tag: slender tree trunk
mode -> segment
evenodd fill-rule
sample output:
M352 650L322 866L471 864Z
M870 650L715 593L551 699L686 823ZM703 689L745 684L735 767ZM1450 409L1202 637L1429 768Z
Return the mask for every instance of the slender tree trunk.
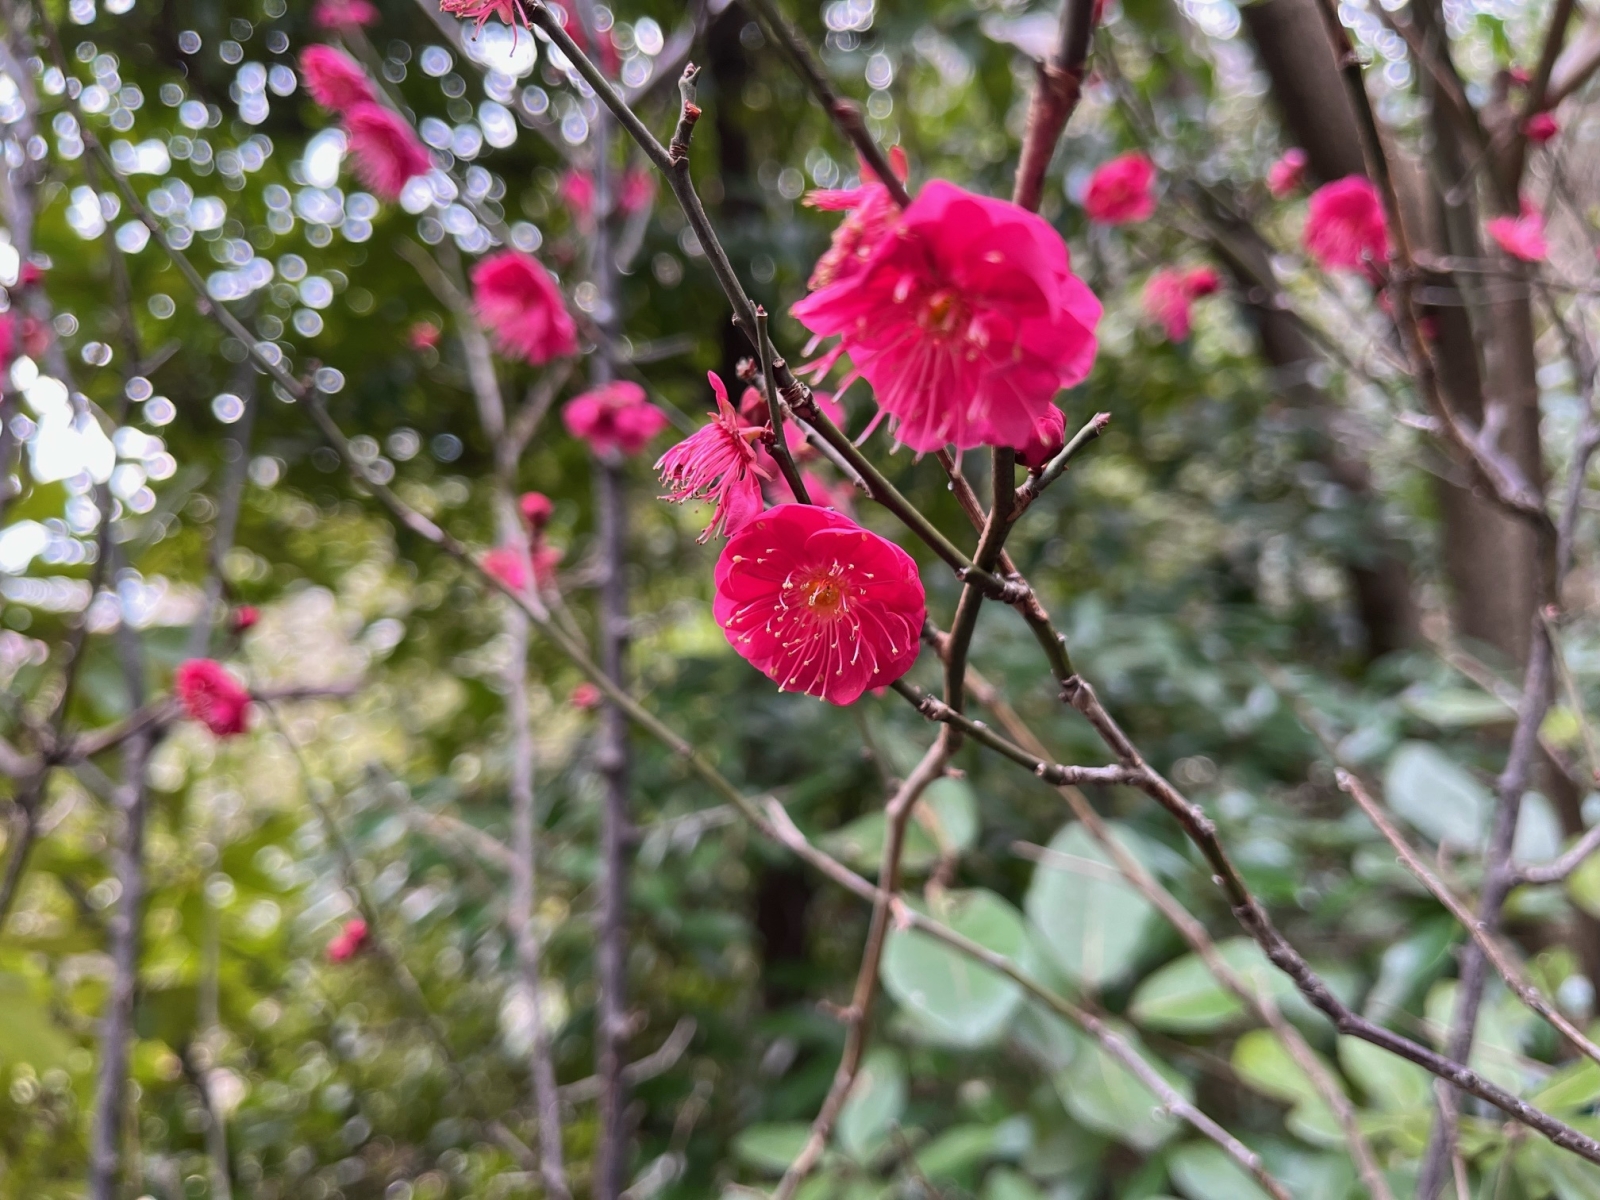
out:
M100 1055L91 1128L88 1200L117 1200L119 1182L125 1173L121 1147L126 1115L130 1044L137 990L146 881L143 856L147 813L146 767L153 742L152 734L144 731L129 738L122 752L122 781L114 793L113 866L121 890L109 924L113 976L101 1027ZM131 708L137 708L146 696L137 637L124 625L118 632Z
M608 702L602 710L598 764L606 785L601 827L600 931L597 959L599 1002L596 1035L597 1072L601 1086L598 1107L600 1134L593 1193L597 1200L615 1200L626 1184L628 1133L625 1124L626 1095L622 1055L627 1030L626 981L628 855L630 842L628 720L621 710ZM607 457L596 461L598 536L602 566L600 605L600 655L603 668L613 679L624 680L629 627L626 578L626 502L622 463ZM594 280L598 289L597 321L607 336L616 328L618 296L608 228L611 206L611 120L603 114L596 125L596 233L593 248ZM612 380L612 367L603 345L592 357L591 383L598 386Z

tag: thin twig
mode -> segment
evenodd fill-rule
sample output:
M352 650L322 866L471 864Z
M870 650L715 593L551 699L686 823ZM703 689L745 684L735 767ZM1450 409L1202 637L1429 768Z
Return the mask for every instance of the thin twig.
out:
M1509 950L1428 867L1353 773L1342 768L1337 775L1338 786L1351 797L1392 847L1401 861L1468 932L1506 983L1526 1007L1540 1016L1560 1032L1581 1052L1596 1063L1600 1063L1600 1048L1528 981Z
M1112 417L1109 412L1101 412L1094 415L1041 470L1030 474L1028 479L1016 489L1015 507L1011 517L1013 521L1022 515L1044 490L1068 469L1072 460L1090 442L1099 437L1110 424Z
M896 204L903 209L912 202L909 194L882 150L867 129L858 104L840 95L802 34L778 8L776 0L751 0L751 4L768 32L783 50L795 72L811 91L829 118L855 149L861 160L885 187Z
M1061 785L1056 788L1073 813L1115 865L1117 873L1154 906L1179 933L1220 984L1248 1006L1272 1030L1336 1118L1371 1200L1393 1200L1391 1191L1357 1119L1357 1111L1337 1079L1294 1024L1285 1018L1269 988L1240 974L1224 958L1202 923L1156 879L1153 873L1114 837L1105 822L1076 786ZM1030 727L992 685L974 670L968 669L968 683L975 699L992 711L1020 745L1044 759L1049 753Z
M801 504L812 504L808 492L787 442L782 399L779 395L773 371L773 356L772 345L768 332L768 315L765 309L758 306L756 312L758 331L758 344L764 396L769 416L771 435L769 450L777 464L794 499Z
M650 1054L624 1066L623 1076L630 1086L656 1078L670 1070L679 1062L692 1041L698 1025L694 1018L686 1016L680 1019L660 1046ZM599 1076L590 1076L561 1086L558 1094L563 1103L574 1104L598 1098L601 1088Z
M856 1081L863 1059L891 915L891 898L898 896L901 861L909 819L924 790L943 775L952 749L952 736L942 730L911 774L890 799L885 810L886 831L876 898L846 1021L846 1044L829 1090L811 1126L802 1150L787 1168L774 1195L774 1200L791 1200L797 1189L819 1162L834 1125Z

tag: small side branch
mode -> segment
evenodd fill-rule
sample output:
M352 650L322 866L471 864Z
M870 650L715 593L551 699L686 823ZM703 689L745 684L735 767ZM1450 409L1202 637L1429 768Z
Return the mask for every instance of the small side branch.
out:
M1030 211L1037 211L1042 197L1043 184L1055 146L1079 100L1093 31L1095 0L1063 0L1057 46L1051 58L1037 64L1037 79L1028 114L1012 201Z
M1077 454L1087 445L1098 438L1110 424L1112 417L1108 411L1095 414L1040 471L1033 473L1016 491L1015 506L1010 518L1013 522L1037 499L1039 495L1066 471Z
M802 34L777 7L776 0L750 0L768 32L783 50L795 72L811 91L832 122L854 147L863 162L886 188L897 205L905 209L912 200L903 183L894 172L885 154L866 128L859 105L839 94Z
M1339 770L1337 778L1340 788L1353 799L1395 851L1400 860L1462 926L1522 1003L1562 1033L1574 1047L1596 1063L1600 1063L1600 1048L1528 981L1508 949L1426 865L1355 775L1346 770Z
M863 1060L891 916L899 888L901 860L909 819L925 789L944 774L953 743L948 731L942 731L912 773L890 799L885 811L887 829L879 875L879 884L847 1019L846 1044L829 1091L814 1121L801 1152L787 1168L773 1200L791 1200L800 1185L819 1162L836 1121L853 1088Z

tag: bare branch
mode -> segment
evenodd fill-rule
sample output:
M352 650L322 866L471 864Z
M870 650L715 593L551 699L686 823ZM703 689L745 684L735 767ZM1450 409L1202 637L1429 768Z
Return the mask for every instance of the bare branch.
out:
M891 915L891 899L898 895L902 852L909 820L924 790L944 774L955 740L943 729L911 774L890 799L885 809L886 833L879 874L878 887L863 954L846 1019L847 1031L845 1047L833 1080L800 1153L787 1168L774 1195L774 1200L791 1200L797 1189L819 1162L834 1125L856 1081L864 1055Z
M1101 412L1094 415L1041 470L1031 473L1026 481L1016 489L1015 509L1010 518L1014 522L1037 499L1039 495L1066 471L1077 454L1090 442L1098 438L1110 424L1112 417L1109 412Z
M685 1016L679 1020L663 1043L649 1055L626 1065L623 1071L626 1080L631 1086L658 1077L676 1065L692 1041L698 1025L694 1018ZM572 1104L595 1099L600 1093L600 1080L598 1076L591 1076L560 1086L559 1095L563 1103Z
M1600 17L1590 17L1577 38L1555 62L1544 98L1545 108L1552 109L1583 86L1600 66Z
M1464 928L1522 1003L1562 1033L1577 1049L1596 1063L1600 1063L1600 1048L1528 981L1509 950L1426 865L1354 774L1347 770L1340 770L1337 777L1340 788L1353 799L1396 852L1400 860L1427 888Z
M1576 9L1576 0L1554 0L1538 61L1527 91L1524 115L1536 113L1547 107L1547 94L1555 67L1565 43L1567 28Z
M1036 65L1037 79L1030 104L1013 193L1013 202L1030 211L1037 211L1042 196L1043 182L1057 143L1080 97L1093 30L1095 9L1094 0L1062 0L1058 43L1051 58Z
M859 105L839 94L802 34L779 9L776 0L750 0L767 31L783 50L795 72L808 87L832 122L856 150L861 160L885 187L896 204L902 209L912 202L909 194L882 150L866 128Z

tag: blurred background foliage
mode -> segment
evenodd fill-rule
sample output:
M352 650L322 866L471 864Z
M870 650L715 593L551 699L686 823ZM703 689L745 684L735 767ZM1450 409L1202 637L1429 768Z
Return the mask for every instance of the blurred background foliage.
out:
M133 1196L217 1196L207 1159L205 1095L225 1118L235 1196L406 1200L539 1195L538 1182L476 1131L476 1117L528 1120L530 1012L504 929L507 749L500 605L427 545L394 530L196 302L103 186L96 196L49 71L38 76L49 147L35 238L76 385L108 415L133 398L119 457L141 474L121 495L115 591L140 633L158 691L186 652L227 472L248 470L236 543L223 560L228 598L262 608L261 624L212 648L258 686L360 684L353 696L275 703L249 736L221 743L193 724L176 725L157 747L134 1067ZM1112 6L1089 89L1052 170L1045 206L1107 310L1095 374L1065 401L1071 427L1103 408L1113 425L1019 528L1011 549L1069 635L1076 661L1149 755L1206 807L1293 941L1365 1012L1422 1039L1443 1029L1459 932L1336 790L1316 725L1420 833L1467 847L1481 838L1511 712L1423 647L1371 661L1342 567L1368 553L1373 521L1407 549L1427 613L1442 609L1430 452L1365 370L1324 369L1383 499L1360 501L1323 466L1316 422L1283 394L1226 294L1200 303L1192 339L1172 345L1140 313L1138 290L1155 266L1204 257L1177 194L1187 179L1227 186L1284 248L1295 245L1303 205L1271 202L1258 180L1284 144L1230 0L1126 0ZM102 137L147 146L158 167L134 183L193 229L192 253L223 271L266 259L276 273L234 308L299 371L335 368L334 413L408 500L472 545L493 544L489 461L451 324L401 250L431 242L445 264L486 244L439 221L307 185L306 147L330 122L297 88L246 86L325 35L285 0L49 0ZM688 1046L632 1091L634 1196L704 1197L769 1186L795 1152L833 1074L844 1032L818 1001L847 1002L868 914L757 838L653 742L634 738L629 1056L644 1059L693 1020ZM807 1197L969 1196L992 1200L1235 1200L1260 1194L1216 1150L1161 1112L1123 1069L1008 985L912 934L894 934L868 1067ZM1261 1153L1298 1196L1335 1200L1361 1194L1335 1123L1271 1033L1253 1026L1038 780L969 748L924 804L906 859L916 901L1070 993L1096 997L1181 1089ZM876 868L886 781L909 771L933 732L892 694L842 710L776 692L727 649L709 614L712 547L694 542L705 513L660 505L646 458L630 467L630 567L638 692L749 791L773 790L805 831L864 873ZM54 774L40 842L0 943L0 1196L81 1195L99 1012L107 997L110 817L89 775ZM1026 4L832 0L791 7L881 138L906 147L915 182L940 177L1008 194L1035 48L1056 17ZM802 204L803 191L855 177L851 156L737 2L706 15L695 173L753 297L780 314L798 297L834 221ZM385 0L370 38L408 106L451 127L457 171L570 283L581 276L585 236L559 195L562 172L588 155L584 101L548 59L501 91L523 124L511 145L465 150L486 80L417 5ZM569 700L579 676L536 641L531 685L544 835L538 904L558 1076L567 1085L592 1075L597 717ZM0 662L8 737L49 704L92 569L87 477L38 483L25 470L0 532ZM1197 856L1139 794L1093 795L1132 851L1210 927L1232 962L1266 982L1340 1076L1400 1195L1415 1172L1432 1113L1422 1072L1331 1034L1241 936ZM731 372L739 348L706 261L664 194L633 227L621 304L627 369L687 429L709 405L704 371ZM1600 1082L1500 990L1492 993L1474 1064L1586 1130ZM551 495L566 603L592 633L593 509L587 453L549 416L520 464L519 484ZM984 615L973 656L1064 762L1099 759L1090 732L1058 702L1025 629L995 610ZM451 1070L374 956L330 963L324 947L351 912L337 855L306 799L320 788L396 948L449 1033ZM1465 1142L1481 1197L1600 1197L1600 1173L1488 1118L1471 1118ZM1513 920L1544 986L1584 1014L1594 990L1560 937L1575 904L1600 916L1600 870L1513 898ZM1173 182L1156 220L1127 230L1090 229L1075 200L1092 165L1144 142ZM1498 65L1527 59L1543 5L1488 4L1455 12L1458 58L1480 88ZM96 601L69 724L92 729L127 714L110 608ZM1381 340L1368 297L1310 275L1284 250L1288 286L1369 368ZM127 391L104 238L125 236L152 398ZM965 531L937 463L887 451L881 433L872 447L898 484L947 530ZM635 59L687 19L678 5L630 2L613 16ZM1409 64L1383 44L1383 115L1409 130L1417 112ZM1565 655L1586 692L1600 670L1591 619L1566 628ZM1552 440L1573 420L1577 401L1559 367L1541 379ZM580 1187L596 1128L580 1087L565 1135ZM1562 837L1547 806L1529 805L1523 853L1548 858ZM247 447L226 397L261 395ZM929 568L930 607L951 612L954 581ZM642 103L653 128L669 127L671 84ZM1579 719L1563 706L1546 732L1575 748ZM774 327L793 362L805 335L785 314ZM844 399L856 433L873 408L859 386ZM500 364L511 397L537 382L533 371ZM438 349L413 348L413 325L442 324ZM27 521L46 530L33 554L14 531ZM862 521L895 537L889 518L861 502ZM1593 579L1587 539L1577 588Z

